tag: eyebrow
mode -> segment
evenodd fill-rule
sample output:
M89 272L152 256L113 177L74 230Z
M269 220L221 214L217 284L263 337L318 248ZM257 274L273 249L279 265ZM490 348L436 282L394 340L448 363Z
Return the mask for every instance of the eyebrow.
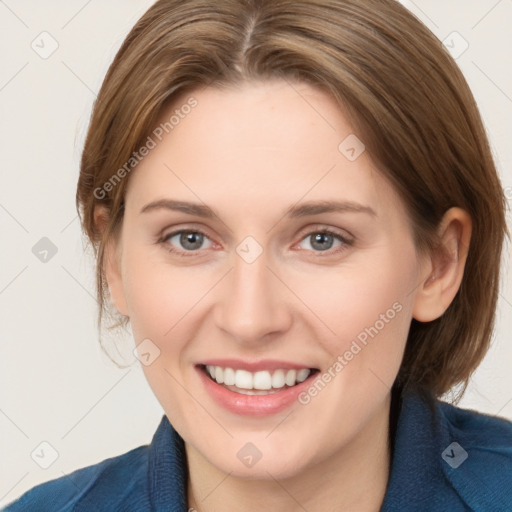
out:
M334 201L322 200L320 201L311 201L290 206L285 212L284 217L293 218L298 218L311 215L316 215L326 213L342 213L346 212L365 213L375 217L377 216L376 212L369 206L365 206L355 202L347 201ZM218 216L213 209L204 204L168 199L162 199L146 204L141 210L140 214L163 209L177 211L188 214L210 219Z

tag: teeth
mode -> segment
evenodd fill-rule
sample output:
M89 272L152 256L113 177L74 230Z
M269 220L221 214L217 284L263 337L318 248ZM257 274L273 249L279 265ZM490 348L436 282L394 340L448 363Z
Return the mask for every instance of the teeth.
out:
M297 374L296 370L290 369L292 370L288 370L285 377L285 381L286 385L291 386L293 386L296 382L296 378Z
M253 379L253 388L260 390L268 390L272 388L272 381L270 373L267 371L259 371L254 374Z
M245 370L228 368L224 368L217 366L207 365L206 370L210 377L218 383L236 387L240 390L261 390L261 391L284 388L286 386L290 387L302 382L308 378L312 371L306 368L298 370L291 369L287 370L282 369L278 369L272 372L268 371L258 371L253 373ZM252 394L249 391L244 394Z
M285 383L285 375L284 370L276 370L272 376L272 387L275 388L280 388L284 387Z
M306 380L310 373L310 370L306 369L302 369L297 372L297 376L296 379L298 383L302 382L305 380Z
M235 386L242 389L253 389L253 374L245 370L237 370L235 374ZM223 370L219 367L216 367L216 376L219 369L222 374ZM218 383L223 383L221 382L216 379Z
M235 372L234 370L230 368L226 368L225 370L224 368L224 384L229 385L235 385L235 380L236 382L235 376Z

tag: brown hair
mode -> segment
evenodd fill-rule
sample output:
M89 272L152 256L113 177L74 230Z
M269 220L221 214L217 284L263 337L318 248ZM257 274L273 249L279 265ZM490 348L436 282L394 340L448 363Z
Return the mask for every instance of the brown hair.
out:
M129 174L119 173L114 187L111 179L145 141L165 108L178 96L204 86L226 86L248 80L280 79L305 81L333 95L363 138L369 155L396 188L408 210L419 250L432 250L436 243L436 230L445 211L454 205L465 209L473 219L472 237L461 288L443 316L433 322L421 323L413 320L397 382L421 387L438 396L460 382L465 390L469 378L484 356L490 344L499 289L500 257L505 230L505 198L497 174L477 106L462 73L436 37L404 7L392 0L159 0L145 13L126 38L109 69L95 104L83 152L76 200L84 230L96 252L100 328L108 292L103 269L106 243L117 234L123 218L123 203ZM103 230L94 223L94 210L101 204L110 213Z

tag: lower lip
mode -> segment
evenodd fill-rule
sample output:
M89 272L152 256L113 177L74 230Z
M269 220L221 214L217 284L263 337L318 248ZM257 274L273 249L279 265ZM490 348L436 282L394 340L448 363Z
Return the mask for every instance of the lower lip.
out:
M218 384L206 375L203 367L196 367L202 381L206 389L212 397L215 402L229 411L239 415L252 416L269 416L283 411L289 407L297 400L297 396L303 391L309 387L311 380L316 374L311 375L303 382L291 387L266 395L248 395L235 392L228 389Z

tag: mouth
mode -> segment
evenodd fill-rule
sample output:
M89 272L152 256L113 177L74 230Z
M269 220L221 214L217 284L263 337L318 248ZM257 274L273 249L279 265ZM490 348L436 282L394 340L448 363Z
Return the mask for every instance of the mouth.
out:
M265 395L274 394L293 387L305 381L311 376L320 370L313 368L307 368L293 369L279 368L272 370L262 370L253 372L243 369L237 369L215 365L200 365L203 372L215 383L233 392L246 395L256 395L260 396Z
M241 361L227 360L215 360L196 365L197 371L206 391L214 401L224 409L237 415L260 417L276 414L292 406L297 400L299 394L309 387L319 373L319 369L305 367L298 365L275 361L262 361L258 363L245 363Z

